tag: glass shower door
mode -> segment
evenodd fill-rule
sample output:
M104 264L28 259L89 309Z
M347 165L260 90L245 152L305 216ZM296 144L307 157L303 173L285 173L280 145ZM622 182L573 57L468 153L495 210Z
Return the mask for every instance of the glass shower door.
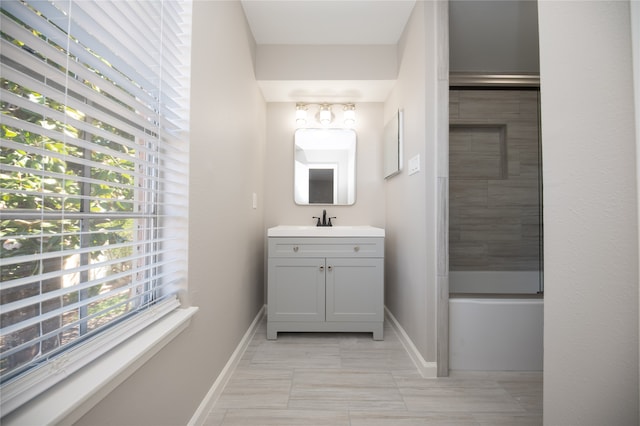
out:
M534 294L542 292L542 182L539 131L539 91L530 89L451 89L450 95L449 180L449 277L450 293L507 294Z

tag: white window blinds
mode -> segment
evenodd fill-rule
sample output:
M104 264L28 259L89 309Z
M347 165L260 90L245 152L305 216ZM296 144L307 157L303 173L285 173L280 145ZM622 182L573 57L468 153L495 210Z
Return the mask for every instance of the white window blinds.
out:
M166 311L177 306L176 294L186 280L189 82L191 3L183 0L109 1L56 0L46 1L1 0L0 49L0 189L0 372L4 414L53 382L90 361L86 346L100 342L94 353L98 355L122 339L123 333L112 331L119 327L132 333L159 316L157 310ZM64 375L54 367L64 357Z

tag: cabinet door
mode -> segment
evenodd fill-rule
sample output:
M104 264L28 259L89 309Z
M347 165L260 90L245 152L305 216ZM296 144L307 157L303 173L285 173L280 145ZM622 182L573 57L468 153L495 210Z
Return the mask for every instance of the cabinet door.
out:
M284 258L270 258L268 262L268 321L292 321L309 322L325 320L325 258L302 258L298 259Z
M347 258L327 258L326 263L326 321L383 321L384 285L383 258L367 258L363 259Z

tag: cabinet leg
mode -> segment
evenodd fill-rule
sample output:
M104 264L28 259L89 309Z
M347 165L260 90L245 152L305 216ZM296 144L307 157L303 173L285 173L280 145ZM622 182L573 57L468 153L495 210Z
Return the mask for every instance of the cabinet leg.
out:
M376 341L384 340L383 337L383 323L379 323L381 324L377 326L376 327L373 331L373 340L378 340Z
M273 327L268 324L267 325L267 339L270 340L276 340L277 338L277 330Z

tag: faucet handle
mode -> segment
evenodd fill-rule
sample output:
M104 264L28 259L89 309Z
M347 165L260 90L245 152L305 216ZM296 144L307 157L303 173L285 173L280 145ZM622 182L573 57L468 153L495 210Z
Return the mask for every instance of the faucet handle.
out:
M327 226L333 226L333 223L332 225L331 219L334 219L338 217L329 217L328 219Z
M316 226L322 226L321 219L322 218L313 216L312 218L314 219L318 219L317 220Z

